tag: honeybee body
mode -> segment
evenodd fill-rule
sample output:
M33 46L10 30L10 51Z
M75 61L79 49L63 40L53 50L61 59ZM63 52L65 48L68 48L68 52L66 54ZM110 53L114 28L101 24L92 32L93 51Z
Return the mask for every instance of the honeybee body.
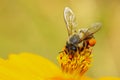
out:
M83 53L82 52L86 49L91 49L92 45L91 47L88 41L91 39L87 39L89 40L85 40L81 42L78 44L73 44L66 42L66 45L63 51L68 55L70 56L70 60L71 59L77 54L82 55ZM71 58L71 56L72 56L72 57Z
M67 53L66 54L74 56L76 52L79 52L79 54L85 49L89 49L91 47L95 45L95 43L92 44L94 45L90 45L89 40L94 39L95 40L93 36L93 35L86 37L83 41L82 39L84 35L85 37L85 33L84 30L81 30L77 33L75 33L69 37L67 42L66 43L65 50L63 50Z
M101 27L101 24L100 23L96 23L91 26L92 27L87 28L83 28L77 31L78 30L75 30L76 23L75 20L75 16L70 8L66 7L64 11L64 19L66 23L66 27L68 32L68 41L67 39L66 44L62 51L60 53L58 57L58 60L61 66L62 70L69 73L73 73L77 71L77 73L81 73L79 74L81 75L88 70L90 62L91 62L91 57L92 47L95 45L96 41L94 38L93 34L97 32Z

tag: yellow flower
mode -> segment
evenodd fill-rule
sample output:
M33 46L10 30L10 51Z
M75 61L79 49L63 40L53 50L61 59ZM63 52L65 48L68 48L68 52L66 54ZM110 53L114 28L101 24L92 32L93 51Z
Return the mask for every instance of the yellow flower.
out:
M42 80L43 78L52 77L54 75L60 75L61 72L60 71L55 65L48 60L40 56L35 55L30 53L23 53L19 54L10 54L8 59L6 60L0 59L0 80Z
M79 76L74 78L73 76L68 74L62 73L60 69L54 64L48 60L40 56L30 53L22 53L18 54L10 54L8 58L9 59L4 59L0 58L0 80L92 80L94 80L87 77L84 77L84 76L80 78ZM102 78L98 80L120 80L120 77L119 79L115 78Z

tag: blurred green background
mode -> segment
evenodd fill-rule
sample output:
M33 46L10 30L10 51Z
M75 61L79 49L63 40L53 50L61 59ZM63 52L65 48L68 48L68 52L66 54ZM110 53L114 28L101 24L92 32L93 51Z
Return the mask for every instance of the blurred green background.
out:
M93 59L92 66L88 72L87 73L88 76L93 77L98 77L111 76L120 77L120 41L120 35L119 37L120 31L120 0L0 0L0 57L5 58L11 53L29 52L41 55L47 58L57 64L56 56L57 56L59 51L65 46L65 43L68 37L67 34L66 26L63 17L63 11L66 6L70 7L74 12L75 13L78 25L78 28L85 27L90 25L93 23L97 22L101 22L103 25L101 30L95 34L97 42L97 43L94 48L93 55Z

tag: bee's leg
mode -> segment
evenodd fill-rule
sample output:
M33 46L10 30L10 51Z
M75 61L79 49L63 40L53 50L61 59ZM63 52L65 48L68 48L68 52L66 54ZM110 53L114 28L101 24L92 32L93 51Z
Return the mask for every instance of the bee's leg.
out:
M80 49L80 53L81 55L85 55L85 51L87 48L87 44L86 40L84 41L83 42L82 47Z
M83 41L79 43L78 46L79 54L82 52L84 48L82 47L84 46Z
M82 52L84 50L85 44L83 41L83 46L82 46L80 51Z

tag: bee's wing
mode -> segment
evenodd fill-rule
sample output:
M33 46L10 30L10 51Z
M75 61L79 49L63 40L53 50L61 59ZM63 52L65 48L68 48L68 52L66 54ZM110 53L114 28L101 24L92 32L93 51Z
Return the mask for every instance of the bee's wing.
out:
M99 31L102 25L101 23L97 23L93 24L91 27L89 27L85 33L85 35L84 39L91 35L92 35L98 31Z
M69 36L73 34L72 33L74 29L75 25L76 27L75 16L72 10L68 7L67 6L64 10L64 19L66 23L67 31L68 29L68 34Z

